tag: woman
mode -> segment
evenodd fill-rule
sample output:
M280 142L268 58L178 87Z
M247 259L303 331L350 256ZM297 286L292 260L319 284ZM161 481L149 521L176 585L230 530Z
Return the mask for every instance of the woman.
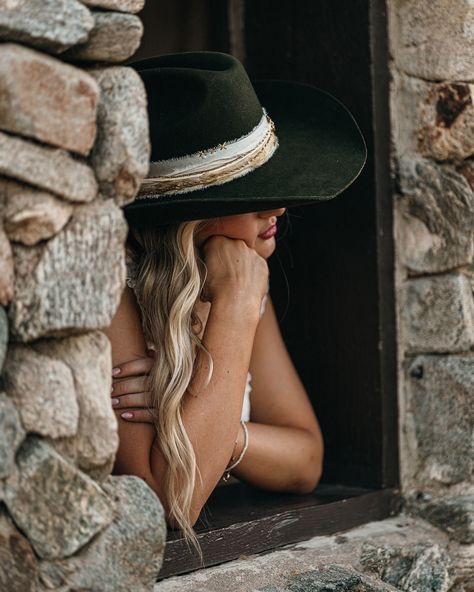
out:
M169 526L181 528L185 536L198 547L192 527L219 480L231 473L247 483L270 490L307 493L317 485L322 472L323 442L318 422L281 337L268 289L268 260L275 248L276 221L288 205L311 203L337 195L355 179L365 162L365 145L356 124L345 108L333 97L306 85L270 81L252 85L240 63L234 57L209 51L157 57L136 64L148 92L152 153L150 173L136 201L124 209L131 228L128 243L130 280L112 324L106 332L111 342L115 379L111 398L119 420L120 445L114 472L138 475L148 482L162 501ZM147 356L147 346L155 350L154 357ZM270 109L268 115L260 100Z

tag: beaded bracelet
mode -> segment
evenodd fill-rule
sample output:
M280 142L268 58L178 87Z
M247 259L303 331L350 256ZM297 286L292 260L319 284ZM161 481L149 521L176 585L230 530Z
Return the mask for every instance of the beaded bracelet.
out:
M247 449L248 445L248 429L244 421L241 418L240 422L244 430L244 445L241 453L238 458L234 463L227 467L222 478L223 482L227 482L230 477L230 471L236 467L241 461Z

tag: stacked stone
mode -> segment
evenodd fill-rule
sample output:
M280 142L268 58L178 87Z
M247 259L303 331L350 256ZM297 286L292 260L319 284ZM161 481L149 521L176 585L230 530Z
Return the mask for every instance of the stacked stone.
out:
M473 477L474 439L474 308L473 294L474 220L474 7L472 3L447 0L390 0L390 37L392 62L392 87L393 171L396 182L395 224L399 331L401 447L402 484L408 509L421 515L450 535L458 564L459 590L474 590L474 484Z
M0 153L0 516L0 590L94 590L109 591L149 590L159 571L166 530L161 503L143 480L129 476L110 476L118 442L116 419L110 404L111 366L110 342L100 330L109 324L117 308L125 280L124 245L127 228L120 205L132 201L148 168L149 146L145 92L135 70L114 64L132 56L141 40L142 23L135 13L143 7L143 0L0 0Z

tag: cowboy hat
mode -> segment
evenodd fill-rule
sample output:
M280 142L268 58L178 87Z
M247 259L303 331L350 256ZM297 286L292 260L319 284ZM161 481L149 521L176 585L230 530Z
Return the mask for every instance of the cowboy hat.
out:
M123 208L130 226L158 225L187 220L203 219L246 212L309 204L333 198L349 186L359 175L366 161L366 145L356 122L346 107L332 95L308 84L277 80L250 80L242 64L233 55L205 51L163 55L132 63L144 82L147 93L152 150L149 174L143 182L135 201Z

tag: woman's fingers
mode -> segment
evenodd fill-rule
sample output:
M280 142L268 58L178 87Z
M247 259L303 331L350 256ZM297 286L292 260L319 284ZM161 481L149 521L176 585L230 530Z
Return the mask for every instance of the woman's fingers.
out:
M129 409L129 410L119 413L121 418L127 421L134 422L149 423L153 423L152 415L150 411L146 410Z
M147 390L148 382L148 376L140 376L133 378L128 378L124 380L114 380L112 387L111 396L113 397L142 392Z
M148 408L148 395L144 392L139 393L131 394L121 396L116 398L112 398L112 405L114 409L122 409L132 407L137 407Z
M128 361L116 366L112 370L112 376L116 378L128 377L133 376L137 376L149 373L154 363L153 357L150 355L147 357L137 358L137 359Z

